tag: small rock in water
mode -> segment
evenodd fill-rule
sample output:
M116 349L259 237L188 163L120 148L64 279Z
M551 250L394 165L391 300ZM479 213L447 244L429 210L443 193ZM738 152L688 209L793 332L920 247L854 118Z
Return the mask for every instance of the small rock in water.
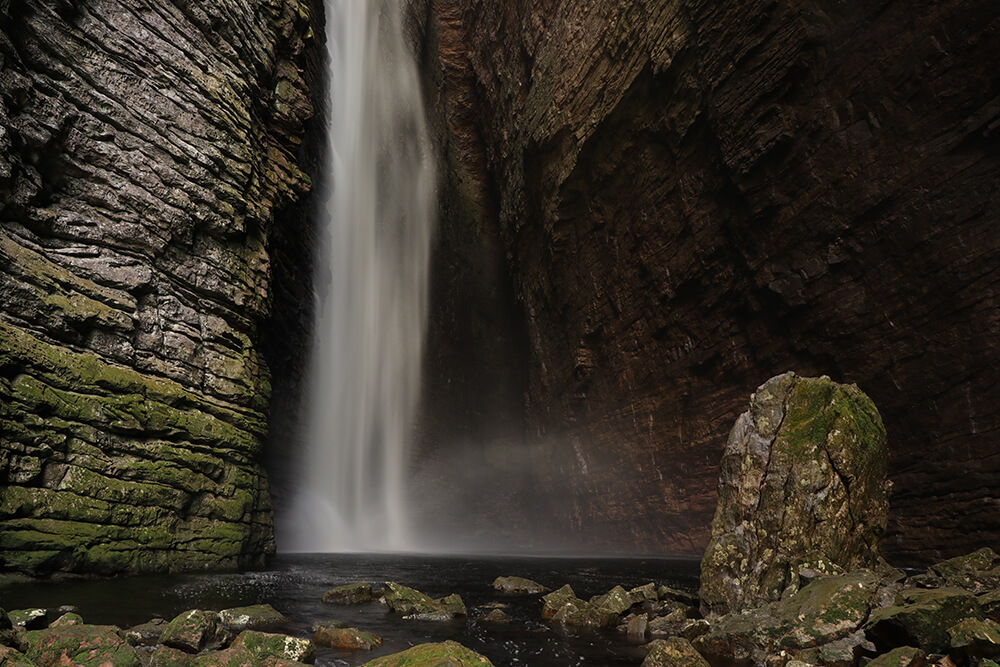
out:
M632 601L628 592L622 586L615 586L612 590L605 594L591 598L590 604L607 610L615 614L620 614L629 609L632 605Z
M349 605L370 602L374 600L376 596L370 583L356 583L339 586L326 592L322 597L322 601L328 603Z
M655 584L651 582L650 583L636 587L627 592L632 604L637 604L648 601L657 601L659 598Z
M542 615L543 619L551 619L567 602L578 599L572 589L568 584L555 591L543 597L543 606Z
M349 624L345 622L337 620L324 620L312 624L311 628L312 632L316 633L322 628L335 628L340 629L349 627Z
M493 583L493 587L497 590L509 594L538 594L547 592L549 589L542 585L529 579L513 576L500 576Z
M631 639L645 639L648 631L649 619L647 614L634 614L627 619L626 626L627 635Z
M83 624L83 618L77 613L70 612L63 614L50 624L50 627L56 628Z
M482 622L492 624L506 624L512 621L511 617L500 609L494 609L480 619Z

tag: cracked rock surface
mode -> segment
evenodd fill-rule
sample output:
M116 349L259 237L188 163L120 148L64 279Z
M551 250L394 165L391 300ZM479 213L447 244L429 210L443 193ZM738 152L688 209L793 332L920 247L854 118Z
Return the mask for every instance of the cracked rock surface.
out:
M748 609L779 600L798 590L801 571L831 574L879 565L878 544L887 524L888 499L886 434L879 413L870 399L854 386L835 383L828 378L803 378L788 372L764 383L751 397L749 410L737 418L722 459L718 507L712 523L712 537L703 559L700 596L704 613L721 614Z
M270 393L270 373L259 349L260 329L271 313L272 261L269 246L276 218L309 190L309 179L296 164L311 106L301 69L311 32L310 3L298 0L182 0L146 3L132 0L11 0L0 4L0 567L32 572L171 570L258 564L274 547L269 494L260 459Z

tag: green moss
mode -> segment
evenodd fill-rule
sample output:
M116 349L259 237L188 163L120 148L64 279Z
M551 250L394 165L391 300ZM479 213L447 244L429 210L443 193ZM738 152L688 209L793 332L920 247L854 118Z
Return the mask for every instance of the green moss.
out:
M815 458L818 450L826 441L832 422L832 418L828 411L835 388L828 380L804 378L797 382L788 401L788 410L784 418L780 437L786 444L788 453L796 460L810 460Z
M455 667L492 667L493 663L483 656L453 641L448 641L441 643L431 643L418 645L402 652L382 657L367 663L362 667L432 667L446 664Z

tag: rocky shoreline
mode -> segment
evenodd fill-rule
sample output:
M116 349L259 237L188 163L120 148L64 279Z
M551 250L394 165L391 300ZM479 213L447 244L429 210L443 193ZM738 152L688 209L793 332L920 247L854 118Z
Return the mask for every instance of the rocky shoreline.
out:
M601 629L612 628L648 653L641 666L880 667L996 667L1000 649L1000 556L988 547L968 555L942 562L925 571L906 573L886 565L833 575L802 568L797 592L753 609L718 615L702 612L703 602L694 594L652 582L628 590L620 586L586 600L579 598L568 584L551 591L543 585L517 577L500 577L493 583L495 602L468 608L457 594L436 599L396 582L357 582L333 588L322 597L332 611L339 605L380 605L399 622L463 622L468 616L488 627L515 623L503 610L513 598L532 597L540 620L578 632L593 632L594 641L602 641ZM347 655L379 648L383 639L371 632L329 619L316 619L308 633L282 630L288 619L267 604L214 611L191 609L170 620L157 619L128 628L87 624L74 607L0 611L0 666L43 667L62 665L141 667L245 665L251 667L286 667L313 663L319 646ZM427 644L364 663L371 666L410 665L491 665L490 660L453 641Z

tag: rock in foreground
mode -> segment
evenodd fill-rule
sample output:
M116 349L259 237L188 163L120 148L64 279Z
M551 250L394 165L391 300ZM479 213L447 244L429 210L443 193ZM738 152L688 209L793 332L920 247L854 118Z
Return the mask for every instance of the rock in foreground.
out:
M718 507L712 523L712 537L703 557L700 596L704 614L722 614L747 609L781 599L784 593L797 590L800 571L806 568L831 574L874 566L879 562L877 546L886 526L888 502L886 434L875 404L855 386L836 384L828 378L802 378L790 372L770 379L751 396L750 409L739 417L731 433L722 461Z
M432 643L422 644L402 652L382 657L367 663L362 667L493 667L493 663L483 656L453 641L447 641L442 643Z

